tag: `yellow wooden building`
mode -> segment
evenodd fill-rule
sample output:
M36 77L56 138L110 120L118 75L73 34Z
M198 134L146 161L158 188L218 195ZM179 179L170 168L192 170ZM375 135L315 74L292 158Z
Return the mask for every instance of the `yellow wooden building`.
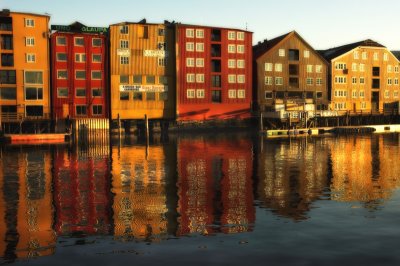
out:
M368 39L364 41L353 43L320 52L330 63L330 69L329 74L330 84L329 89L330 109L336 111L339 115L345 113L360 113L364 112L381 113L385 111L391 112L398 108L399 99L399 60L384 46L374 41Z
M144 119L145 114L150 119L165 119L167 120L175 118L175 62L174 29L167 24L150 24L143 20L137 23L129 23L127 22L115 24L110 26L110 57L111 89L111 119L132 120Z
M29 120L41 120L50 118L49 65L49 51L48 32L49 16L27 13L10 12L9 10L2 10L0 13L0 52L1 56L0 73L0 90L1 122L19 122Z

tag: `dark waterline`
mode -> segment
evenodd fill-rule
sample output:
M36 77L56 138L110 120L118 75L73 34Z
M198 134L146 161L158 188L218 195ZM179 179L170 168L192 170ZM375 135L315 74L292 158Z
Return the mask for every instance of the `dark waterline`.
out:
M98 144L74 146L63 145L51 146L2 146L0 168L0 264L31 265L205 265L390 265L400 264L400 254L395 250L400 238L400 196L399 187L400 135L396 134L265 139L254 133L224 133L169 136L153 136L149 146L135 137L111 140L111 145Z

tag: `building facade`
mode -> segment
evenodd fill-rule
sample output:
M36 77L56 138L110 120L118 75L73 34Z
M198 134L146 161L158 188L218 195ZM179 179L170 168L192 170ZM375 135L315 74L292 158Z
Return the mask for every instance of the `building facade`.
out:
M49 69L49 53L48 32L49 16L27 13L10 12L9 10L2 10L0 13L0 37L1 41L0 52L1 56L0 73L0 90L1 122L18 122L29 120L41 120L50 118L50 112Z
M115 24L110 26L110 51L111 85L111 119L132 120L143 120L146 114L149 119L170 120L175 118L175 65L174 56L175 52L173 27L172 29L167 22L164 24L150 24L143 20L138 23L123 23Z
M384 46L372 40L366 40L360 42L349 44L320 52L330 63L329 77L330 81L329 91L330 101L330 109L342 113L382 112L387 111L391 112L396 108L398 111L399 93L399 60Z
M254 54L255 77L254 84L256 91L254 94L255 107L266 116L285 118L289 115L296 116L300 112L308 112L312 114L319 110L326 110L328 103L327 78L328 62L318 53L296 32L291 32L268 41L266 40L255 45L253 50Z
M68 26L54 25L50 26L53 31L50 38L51 44L52 87L53 119L79 118L108 118L109 114L108 93L108 41L106 34L109 28L102 28L88 27L82 24L76 22Z
M176 24L176 55L177 95L176 112L178 121L199 121L212 120L241 119L249 118L252 93L252 33L244 30L231 29L180 24Z

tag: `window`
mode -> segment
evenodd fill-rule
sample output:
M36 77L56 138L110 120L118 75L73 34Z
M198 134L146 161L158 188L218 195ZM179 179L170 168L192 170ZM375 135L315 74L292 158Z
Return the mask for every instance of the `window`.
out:
M102 111L103 107L102 109L103 106L101 105L93 105L92 108L92 114L95 115L102 115L103 112Z
M133 92L133 100L136 101L142 101L143 99L143 93L141 92Z
M278 63L276 64L275 65L275 72L282 72L282 64Z
M67 79L68 75L67 77L67 70L57 70L57 79Z
M212 87L221 87L221 76L219 75L212 75L211 77Z
M316 65L315 68L315 72L318 73L322 73L322 65Z
M79 79L82 80L86 79L86 71L84 70L76 70L75 73L75 79Z
M192 42L187 42L186 45L186 51L194 51L194 43Z
M124 92L120 92L120 101L128 101L129 99L129 92L122 91Z
M243 32L237 32L237 40L244 40L245 38L245 33Z
M189 73L187 75L187 79L186 79L188 83L194 83L195 81L195 74Z
M142 84L142 76L140 75L134 75L133 78L133 83L136 84Z
M77 97L81 97L79 98L86 97L86 89L84 88L76 88L75 95Z
M352 98L357 98L358 95L357 90L352 90Z
M204 67L204 59L202 58L197 58L196 61L196 67Z
M317 99L321 99L323 97L323 93L321 91L317 91L316 93L316 97Z
M360 90L359 92L359 96L360 98L364 98L365 96L365 91L364 90Z
M34 19L25 19L25 27L34 27L35 26L35 22Z
M352 77L352 84L357 84L357 77Z
M361 84L365 84L365 78L364 77L360 77L360 81L359 79L360 83Z
M199 83L204 83L204 74L196 74L196 82Z
M149 101L155 101L155 92L146 92L146 100Z
M265 85L273 85L273 78L269 76L266 76L265 79Z
M127 56L120 56L120 64L123 65L128 65L129 63L129 57Z
M194 38L194 29L186 29L186 37L189 38Z
M138 37L144 39L148 39L149 35L148 37L148 26L146 26L142 25L144 26L139 26L138 29Z
M197 89L196 92L196 97L199 98L204 98L205 96L205 90L203 89Z
M75 53L75 62L81 63L86 62L86 54L84 53Z
M101 71L92 71L91 74L91 79L94 80L100 80L102 79L102 75Z
M335 107L334 106L335 110L347 109L346 108L346 103L345 102L343 103L335 103L334 105Z
M56 39L56 44L59 46L65 46L66 44L66 37L62 36L57 36Z
M322 85L322 78L316 78L316 85L318 86Z
M306 71L308 72L306 73L312 73L313 71L313 65L307 65Z
M265 91L265 99L272 99L273 98L273 94L272 91Z
M394 72L397 73L399 73L399 66L395 66L394 68Z
M92 88L92 97L103 97L103 90L100 88Z
M0 70L0 84L16 84L16 74L15 70Z
M159 57L158 60L158 65L159 67L163 67L167 66L167 58Z
M288 53L289 61L299 61L299 50L297 49L289 49Z
M310 56L310 51L308 50L304 50L303 54L304 58L309 58Z
M0 89L0 99L3 100L16 100L16 88L10 87L3 87L1 88Z
M384 53L383 57L384 61L388 61L388 53Z
M236 90L232 89L231 89L229 90L228 91L228 98L237 98L236 94Z
M306 81L307 85L313 85L313 78L307 78Z
M285 55L285 50L283 49L279 49L278 54L280 57L284 57Z
M7 67L11 67L14 66L14 55L12 54L3 53L2 55L1 53L1 66Z
M358 51L354 51L353 55L353 59L359 59L359 52Z
M120 83L123 84L129 84L129 75L120 75Z
M353 72L357 71L358 64L356 63L352 63L352 71L355 71Z
M36 62L36 58L35 54L26 54L26 62L28 63L32 63Z
M102 54L92 54L92 63L101 63L102 60L101 55Z
M390 97L390 93L389 90L385 90L384 93L384 98L389 98Z
M128 29L128 25L124 25L120 26L120 33L123 34L128 34L129 30Z
M394 85L399 85L399 80L400 79L396 78L394 80Z
M245 60L243 60L239 59L238 61L237 59L237 68L245 68Z
M393 69L392 70L392 65L387 65L387 72L390 73L391 73Z
M98 38L93 38L92 41L92 46L95 47L101 47L102 45L102 39Z
M146 84L155 84L155 76L153 75L147 75L146 78Z
M25 71L25 79L24 83L27 84L43 84L43 73L40 71Z
M34 37L26 37L25 42L26 46L33 46L35 45L35 41Z
M273 64L271 63L265 63L265 71L269 72L273 70Z
M365 70L365 64L360 64L359 67L360 72L364 72Z
M239 89L237 92L237 94L238 98L242 99L245 98L245 90L243 89Z
M245 48L244 45L237 45L237 53L244 53L245 52Z
M165 29L163 28L159 28L158 31L158 35L161 36L165 36Z
M87 109L85 105L76 105L76 115L79 116L83 116L87 114Z
M347 91L345 90L335 90L334 95L336 97L347 97Z
M26 116L30 116L41 117L43 116L43 106L39 105L28 105L30 106L26 106L25 110L26 112Z
M387 80L387 85L391 86L392 84L392 80L393 79L389 78Z
M60 98L67 98L68 96L68 88L57 88L57 97Z
M160 84L164 84L164 85L168 84L168 77L166 76L159 76L159 82Z
M366 109L366 102L361 102L360 107L362 109Z
M219 90L212 90L212 102L215 103L221 103L222 99L221 95L221 91Z
M377 52L374 52L373 54L373 58L375 61L380 59L379 58L379 57Z
M165 50L163 51L167 50L167 46L166 42L158 42L157 46L158 50Z
M228 62L228 68L236 68L236 60L234 59L229 59Z
M236 46L233 44L229 44L228 47L228 53L235 53L236 51Z
M339 84L343 84L347 83L347 78L342 76L336 76L335 79L335 83Z
M230 84L236 83L236 75L231 74L229 75L228 76L228 83L232 83Z
M204 38L204 30L202 29L196 29L196 38Z
M281 77L275 77L275 85L283 85L283 78Z
M396 89L393 93L393 97L396 98L398 98L399 94L399 91L397 90Z
M237 83L243 84L244 82L245 84L245 75L237 75Z
M84 38L82 37L76 37L75 36L74 41L75 46L84 46Z
M367 52L362 52L362 58L363 60L367 60L368 59Z
M124 49L128 49L129 47L129 41L127 40L120 40L120 48Z
M42 88L32 87L26 87L25 90L25 100L42 100L43 98L43 90Z
M339 70L343 70L347 69L346 63L335 63L335 69Z
M233 31L228 31L228 40L235 40L236 38L236 33Z
M187 98L195 98L195 90L193 89L187 89Z
M290 77L289 80L289 86L292 87L299 88L299 79L296 77Z
M199 52L203 52L204 50L204 43L196 43L196 51Z
M186 66L189 67L194 67L195 66L195 62L194 58L187 58L186 61Z
M67 61L67 57L66 53L56 53L56 61L60 61L63 62Z

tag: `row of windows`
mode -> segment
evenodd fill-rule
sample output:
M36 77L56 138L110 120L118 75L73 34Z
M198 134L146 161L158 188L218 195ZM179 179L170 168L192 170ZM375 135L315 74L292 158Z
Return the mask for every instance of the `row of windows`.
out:
M322 91L316 91L315 93L312 91L285 91L275 91L277 92L269 91L265 91L265 99L273 99L274 93L276 99L293 98L313 99L314 99L315 96L317 99L321 99L323 95Z
M365 72L365 64L352 63L352 71L356 71ZM337 62L335 64L335 69L338 70L346 70L347 68L347 63ZM394 71L395 73L399 73L399 66L397 66L387 65L387 71L388 73L392 73Z
M146 98L146 101L155 101L156 99L156 95L158 95L158 100L160 101L164 101L168 100L168 93L166 92L158 92L160 93L152 92L132 92L132 99L135 101L141 101L144 99L143 96L144 94ZM126 92L120 92L120 100L123 101L129 101L130 99L130 92L124 91Z
M274 85L274 78L269 76L266 76L265 79L265 85ZM275 85L283 85L283 77L275 77ZM309 85L313 85L314 83L314 78L306 78L306 84ZM320 86L321 85L323 84L322 78L316 78L315 80L315 84Z
M43 88L41 87L34 87L28 86L24 88L24 99L27 100L43 100ZM14 87L2 87L4 88L0 88L0 99L3 100L16 100L17 93L16 92L16 88Z
M270 72L274 70L276 71L274 72L282 72L283 68L283 64L281 63L276 63L275 65L272 63L265 63L265 70L266 72ZM309 73L313 73L314 70L314 68L316 73L322 73L322 65L306 65L306 72Z
M82 63L86 62L86 53L75 53L75 62ZM67 54L65 53L56 53L56 61L61 62L66 62L67 60ZM92 54L92 63L101 63L102 59L102 55L100 54Z
M299 50L295 49L289 49L289 59L291 60L295 60L295 61L299 60ZM278 52L278 56L281 57L285 57L286 55L286 50L284 49L279 49ZM306 58L310 58L310 51L308 50L304 50L303 53L303 57Z
M361 57L363 60L367 60L368 58L368 53L364 51L364 52L361 53ZM360 54L359 51L354 51L353 56L354 59L358 59L360 58ZM374 52L373 55L373 59L375 60L379 60L379 54L378 52ZM388 61L389 57L389 55L388 53L384 53L383 55L383 59L384 61Z
M60 98L66 98L70 95L69 94L68 88L57 88L57 97ZM86 88L76 88L75 91L75 97L81 97L83 98L87 96L87 92ZM101 88L92 88L91 91L91 97L103 97L103 89Z
M193 98L204 99L205 97L205 90L203 89L187 89L187 92L186 97L189 99L195 99ZM234 89L229 89L228 92L228 98L231 99L239 98L240 99L244 99L245 97L245 90L243 89L236 90Z
M158 57L157 60L157 64L159 67L163 67L167 66L168 60L167 62L167 58L162 57ZM130 63L130 57L128 56L120 56L120 64L123 65L129 65Z
M75 115L79 116L83 116L87 115L87 106L85 105L76 105L75 108ZM103 106L101 105L92 105L92 115L102 115L103 113Z
M186 77L186 81L189 83L193 83L195 82L200 83L204 83L204 74L200 74L188 73ZM228 83L245 83L245 75L239 75L229 74L228 77Z
M144 26L144 25L138 27L138 33L139 38L143 38L147 39L148 37L148 26ZM129 34L129 26L127 25L122 25L119 27L120 33L121 34ZM165 28L158 28L158 36L165 36Z
M188 28L187 30L186 28L186 38L204 38L204 30L202 29L192 29ZM229 41L230 40L244 40L245 38L245 34L244 32L228 31L227 36Z
M189 67L204 67L204 58L186 58L186 66Z
M64 36L57 36L56 39L56 44L59 46L66 46L67 42L66 37ZM74 45L77 46L83 46L85 45L84 38L82 37L74 37ZM92 38L92 46L95 47L102 47L102 39L100 38Z
M186 45L186 51L193 51L200 52L204 52L204 43L197 43L191 42L187 42Z
M86 78L86 71L84 70L75 70L75 79L81 80L85 80ZM95 71L91 71L91 79L94 80L101 80L102 78L102 71L101 71L93 70ZM57 79L68 79L68 71L66 70L57 70Z
M156 76L152 75L148 75L143 77L142 75L133 75L132 78L132 83L135 84L143 84L143 81L147 82L145 83L148 84L156 84ZM130 84L130 76L128 75L120 75L120 84ZM158 76L158 84L162 84L166 85L168 82L168 78L165 76Z

